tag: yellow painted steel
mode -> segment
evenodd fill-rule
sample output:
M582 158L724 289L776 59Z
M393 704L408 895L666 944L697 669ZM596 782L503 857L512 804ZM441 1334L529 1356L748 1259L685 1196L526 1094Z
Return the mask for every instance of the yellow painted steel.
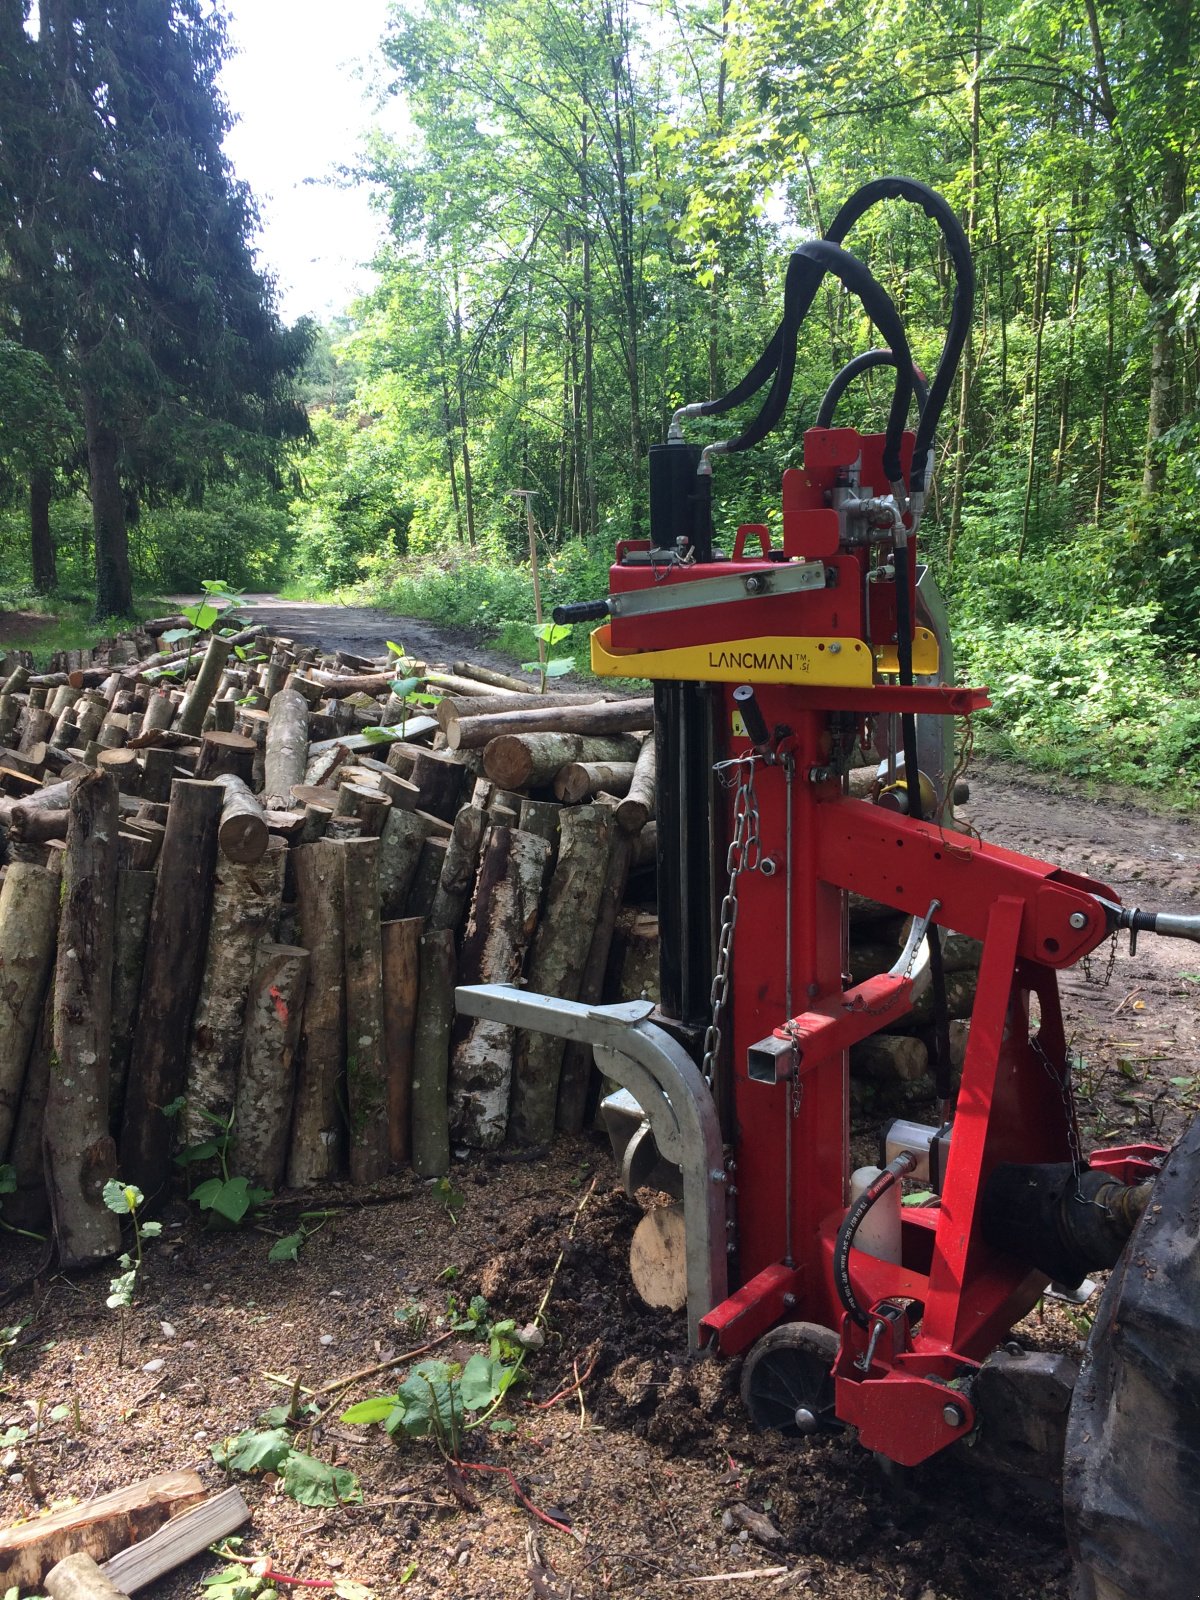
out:
M627 676L658 680L777 683L845 687L870 687L879 676L898 673L895 646L875 649L863 641L849 638L773 635L652 651L614 651L611 647L611 624L606 624L591 633L591 669L599 676ZM930 631L918 628L914 642L914 674L935 674L939 665L936 641Z

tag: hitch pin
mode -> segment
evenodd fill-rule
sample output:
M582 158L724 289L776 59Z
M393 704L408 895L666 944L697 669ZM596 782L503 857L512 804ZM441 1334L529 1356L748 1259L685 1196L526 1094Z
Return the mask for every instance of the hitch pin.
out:
M882 1316L877 1316L874 1320L866 1350L854 1363L856 1369L868 1374L873 1363L875 1352L879 1341L886 1327L886 1319Z

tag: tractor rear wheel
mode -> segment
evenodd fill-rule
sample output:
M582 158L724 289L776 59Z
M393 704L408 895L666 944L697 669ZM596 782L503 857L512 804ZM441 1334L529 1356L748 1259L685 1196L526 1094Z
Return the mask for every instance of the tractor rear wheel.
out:
M1167 1157L1147 1207L1103 1293L1071 1404L1064 1469L1064 1503L1079 1600L1193 1600L1200 1589L1200 1122L1197 1118Z

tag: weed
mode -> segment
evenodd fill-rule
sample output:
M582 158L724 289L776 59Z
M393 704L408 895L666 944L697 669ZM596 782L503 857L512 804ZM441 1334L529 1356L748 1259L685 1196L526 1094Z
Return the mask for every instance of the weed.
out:
M184 1166L215 1159L220 1166L220 1174L206 1179L190 1192L189 1196L202 1210L235 1226L240 1225L250 1211L270 1198L272 1191L251 1185L247 1178L230 1174L229 1159L235 1114L232 1110L225 1119L201 1107L197 1107L196 1113L215 1129L214 1136L182 1151L175 1159L177 1164ZM173 1115L182 1109L183 1101L176 1101L164 1109L164 1115Z
M136 1185L124 1184L117 1178L105 1183L101 1197L110 1211L130 1218L134 1239L134 1254L122 1253L117 1261L122 1271L110 1281L110 1292L106 1301L107 1306L120 1311L120 1337L118 1365L123 1365L128 1311L132 1305L138 1278L143 1262L143 1241L161 1236L162 1224L153 1220L141 1221L138 1213L145 1200L144 1195Z
M221 580L206 580L201 584L205 594L198 602L180 607L181 614L187 619L188 626L167 630L161 636L161 643L168 647L186 642L187 654L181 667L164 669L152 676L162 678L180 676L185 682L190 673L193 645L220 632L227 631L228 625L243 621L238 614L239 595L228 592L228 586ZM245 660L245 652L238 650L239 655Z
M545 693L548 678L558 677L574 669L575 663L573 656L548 657L543 659L544 651L539 650L539 660L521 663L522 670L539 674L539 693ZM533 630L536 638L548 649L570 637L572 630L570 626L550 622L537 625Z
M302 1212L299 1218L299 1227L292 1233L277 1240L268 1253L268 1259L273 1262L297 1261L301 1250L310 1238L322 1229L326 1223L337 1215L337 1211L325 1209Z
M300 1504L312 1507L326 1507L361 1503L362 1493L356 1477L346 1469L335 1467L295 1448L290 1427L305 1423L305 1412L312 1409L301 1407L298 1414L290 1407L272 1407L259 1417L265 1428L249 1428L211 1448L211 1455L217 1465L230 1473L273 1473L278 1475L283 1491Z

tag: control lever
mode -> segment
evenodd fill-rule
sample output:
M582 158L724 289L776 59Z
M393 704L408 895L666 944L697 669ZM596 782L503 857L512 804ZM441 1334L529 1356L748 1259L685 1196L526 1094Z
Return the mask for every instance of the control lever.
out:
M1200 916L1163 912L1150 912L1119 905L1097 896L1108 916L1110 932L1127 927L1130 932L1129 955L1135 955L1138 932L1150 932L1163 936L1187 939L1200 943Z
M771 740L769 731L756 697L753 685L743 685L734 689L732 697L736 708L740 714L748 736L755 747L760 750L768 746Z
M563 625L600 620L609 615L609 603L607 599L603 600L571 602L555 606L552 611L552 617L555 624Z

